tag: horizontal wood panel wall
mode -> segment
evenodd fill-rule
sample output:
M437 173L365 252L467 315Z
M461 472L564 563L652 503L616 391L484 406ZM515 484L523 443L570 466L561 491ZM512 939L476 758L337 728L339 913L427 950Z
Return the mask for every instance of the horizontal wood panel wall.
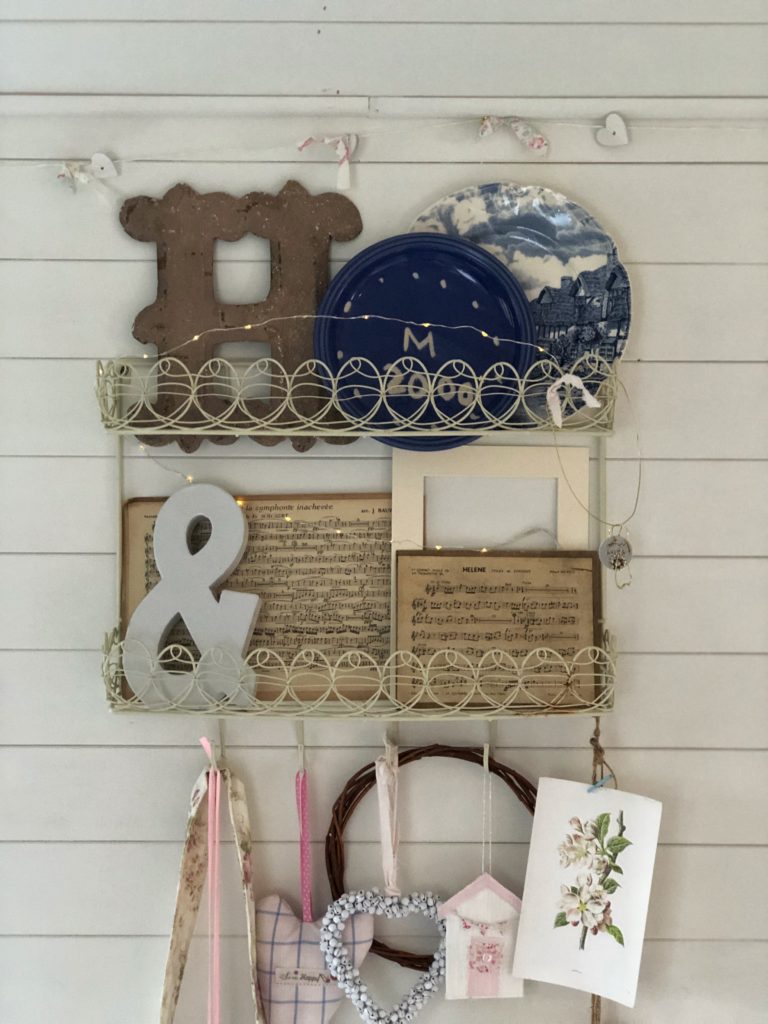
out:
M321 148L297 154L296 139L333 130L360 133L350 196L362 210L364 234L333 252L334 271L363 246L402 229L431 200L469 182L507 180L546 184L584 203L615 236L632 277L634 320L622 377L628 389L608 451L608 509L621 518L634 494L639 426L644 488L631 536L637 551L632 588L607 592L608 617L621 653L616 712L603 720L603 735L623 787L664 800L665 810L637 1009L605 1005L605 1023L758 1024L768 1001L765 978L766 776L768 566L764 510L768 496L766 322L768 318L767 0L551 0L428 0L375 4L370 0L187 0L161 5L145 0L6 0L0 11L0 159L2 223L0 234L0 775L5 796L0 842L0 1019L6 1024L154 1024L189 789L201 763L196 741L206 724L191 718L109 715L101 694L98 647L115 616L114 444L101 430L93 395L96 358L140 354L129 325L155 288L152 251L123 235L114 217L121 195L159 194L176 181L233 192L276 189L291 175L315 191L334 188L335 164ZM175 481L162 464L214 481L253 480L266 492L388 488L389 450L368 439L342 450L321 444L304 456L243 441L225 451L206 444L192 459L163 448L154 463L128 443L125 478L131 493L168 493ZM412 886L456 889L479 869L476 777L424 763L403 776L403 873ZM260 891L298 892L291 783L296 757L291 723L247 720L226 726L230 758L249 786ZM348 775L378 752L382 728L374 723L312 722L306 727L318 903L327 897L321 843L332 800ZM506 721L498 729L498 756L531 776L588 777L590 719ZM236 884L231 874L224 887L225 1009L229 1024L248 1021L247 967ZM216 285L230 302L267 288L266 248L257 240L219 247ZM500 791L496 795L496 873L511 886L522 886L531 821ZM506 132L478 143L475 118L490 111L539 117L552 143L547 161L530 160ZM72 196L56 179L57 163L102 149L123 161L110 198L85 189ZM587 1018L587 999L563 989L532 984L514 1014L524 1024L563 1024ZM375 806L363 803L349 831L349 883L374 883L377 873ZM401 725L401 743L483 743L482 723ZM204 1006L205 942L196 941L177 1021L193 1024ZM603 150L589 128L615 108L630 119L631 146ZM470 1021L470 1004L439 1002L423 1011L424 1023ZM411 976L378 961L367 968L383 993L400 993ZM436 813L435 795L448 778L452 814ZM482 1021L501 1024L510 1007L489 1003ZM416 926L401 941L426 949L431 939ZM348 1005L334 1018L342 1024L358 1020Z

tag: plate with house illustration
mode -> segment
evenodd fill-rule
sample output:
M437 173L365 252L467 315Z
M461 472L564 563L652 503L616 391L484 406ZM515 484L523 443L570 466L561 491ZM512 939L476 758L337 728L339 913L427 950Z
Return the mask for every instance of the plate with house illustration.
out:
M586 209L558 193L540 186L524 186L511 183L492 183L465 188L444 197L419 214L409 230L416 232L432 232L469 239L500 259L523 287L535 325L537 342L566 371L582 356L594 352L611 365L623 355L631 319L630 277L620 260L614 241Z

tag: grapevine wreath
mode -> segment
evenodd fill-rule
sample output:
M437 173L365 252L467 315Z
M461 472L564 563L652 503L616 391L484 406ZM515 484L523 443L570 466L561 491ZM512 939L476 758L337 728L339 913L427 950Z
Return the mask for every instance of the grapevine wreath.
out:
M333 900L337 900L347 891L344 878L345 866L344 831L354 811L365 795L376 786L375 762L370 762L357 771L346 783L332 808L331 819L325 842L325 862ZM398 751L398 764L400 768L413 762L429 757L442 757L458 759L482 766L484 762L483 747L456 747L439 743ZM536 787L520 773L491 757L488 762L489 771L505 782L529 812L534 813L536 797ZM428 971L433 957L393 948L375 939L370 949L384 958L418 971Z

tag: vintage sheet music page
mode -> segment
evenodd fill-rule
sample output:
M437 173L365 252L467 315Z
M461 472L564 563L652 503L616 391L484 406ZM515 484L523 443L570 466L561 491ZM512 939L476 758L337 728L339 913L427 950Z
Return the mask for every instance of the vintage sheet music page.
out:
M580 650L599 644L601 638L600 573L595 552L502 552L480 553L476 551L397 552L397 648L411 651L425 661L443 648L456 649L476 664L492 649L502 650L521 662L536 648L551 648L569 662ZM543 665L529 673L531 689L548 701L561 695L562 683L553 681L551 667ZM466 681L435 671L433 685L439 688L440 700L450 705L466 698ZM586 700L594 696L595 676L590 672L574 681ZM483 689L497 697L503 697L506 685L500 672ZM398 672L398 696L403 700L413 693L413 684Z
M292 495L240 497L250 527L248 545L242 561L221 587L261 595L263 605L248 649L269 648L288 664L303 647L317 648L333 662L348 650L362 650L381 663L389 656L391 494ZM153 556L152 537L156 516L165 498L129 500L124 507L123 621L124 625L141 599L159 579ZM190 645L190 638L182 622L173 627L167 642ZM320 685L308 676L302 692L305 697L316 696ZM193 533L193 546L201 545L206 533L204 524ZM362 685L359 694L348 692L349 697L370 695L371 685Z

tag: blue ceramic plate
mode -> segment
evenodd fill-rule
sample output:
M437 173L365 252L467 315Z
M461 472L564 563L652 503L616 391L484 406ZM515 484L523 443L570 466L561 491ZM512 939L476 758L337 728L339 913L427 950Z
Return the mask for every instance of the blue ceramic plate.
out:
M433 232L471 240L501 260L523 287L535 322L537 342L566 370L584 354L594 352L610 364L621 357L625 347L631 319L630 286L627 272L619 259L615 242L584 208L560 194L543 187L494 183L468 187L441 199L424 211L410 227L413 232Z
M475 407L477 379L497 363L510 363L522 377L537 354L534 324L523 289L500 261L470 241L431 233L396 235L371 246L349 261L334 278L319 307L314 336L315 355L336 374L344 367L338 402L351 417L371 417L371 422L390 423L393 419L433 426L436 437L380 437L387 444L408 449L435 450L467 444L473 437L439 437L440 426L450 428L452 418L464 425L483 420ZM514 402L514 388L504 386L503 373L494 378L501 386L483 388L482 403L492 417L503 415ZM426 374L435 375L440 371L433 406L426 398ZM386 378L387 402L382 405L376 371ZM462 361L445 370L446 362Z

